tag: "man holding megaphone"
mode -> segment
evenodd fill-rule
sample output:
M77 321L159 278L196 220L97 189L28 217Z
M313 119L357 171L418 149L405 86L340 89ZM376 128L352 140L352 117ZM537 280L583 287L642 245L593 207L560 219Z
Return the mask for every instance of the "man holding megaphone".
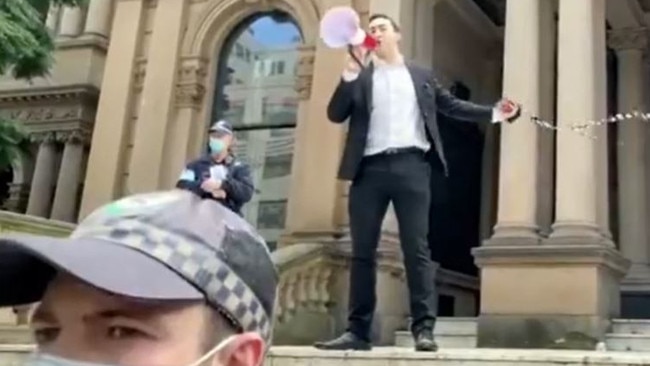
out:
M388 15L376 14L371 16L368 35L359 28L358 16L351 8L334 8L327 13L321 23L321 37L331 47L348 47L350 54L346 62L342 77L328 105L328 118L335 123L349 122L348 134L339 172L339 179L352 181L349 193L348 205L352 243L352 260L350 274L349 317L349 330L336 339L315 344L316 348L338 350L371 350L370 330L376 303L376 254L383 219L391 201L395 209L410 296L411 330L415 340L415 349L421 351L436 351L438 347L434 340L433 333L437 312L437 294L435 288L435 273L427 240L431 174L447 174L448 170L436 117L437 111L457 120L496 122L512 121L519 116L519 106L505 98L494 105L484 106L457 99L440 85L429 70L405 61L399 49L401 36L399 26ZM438 163L430 164L428 156Z

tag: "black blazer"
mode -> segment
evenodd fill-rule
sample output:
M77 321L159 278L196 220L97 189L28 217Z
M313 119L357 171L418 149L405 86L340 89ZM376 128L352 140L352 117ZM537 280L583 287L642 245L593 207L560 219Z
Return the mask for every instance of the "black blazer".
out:
M353 180L356 175L365 150L372 106L372 79L373 67L372 63L364 69L356 80L350 82L340 81L329 102L327 111L328 117L333 123L342 123L349 118L349 126L343 156L340 164L338 178L344 180ZM407 62L407 66L413 81L418 102L425 125L428 138L436 152L446 175L448 171L447 164L444 154L443 144L436 118L437 111L452 118L470 121L490 121L493 106L487 106L479 105L456 98L439 84L430 70Z

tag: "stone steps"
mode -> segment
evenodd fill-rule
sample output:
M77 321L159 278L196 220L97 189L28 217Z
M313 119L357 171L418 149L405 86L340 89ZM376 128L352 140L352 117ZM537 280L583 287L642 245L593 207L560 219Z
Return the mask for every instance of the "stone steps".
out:
M646 365L650 364L650 353L546 350L456 349L441 349L438 353L416 352L409 349L394 347L382 347L376 348L369 352L357 351L321 351L308 347L277 346L271 348L268 359L264 366L329 366L333 365L342 366L426 366L430 365L443 366L572 366L584 365L599 366L621 366Z
M450 348L457 349L462 348L467 349L476 347L477 327L477 323L476 318L441 318L437 320L434 330L434 334L437 342L440 348ZM395 347L401 347L414 348L414 341L410 331L398 331L395 335Z
M641 320L633 319L615 319L612 324L612 332L606 336L606 346L608 350L618 351L650 352L650 320L645 319Z
M25 326L0 325L0 345L8 345L33 344L33 338L29 327Z
M544 350L458 349L441 349L438 353L416 352L409 349L394 347L382 347L376 348L369 352L356 351L322 351L309 347L276 346L271 348L264 366L330 366L334 364L338 366L426 366L434 364L438 366L578 366L586 365L595 366L647 366L650 362L650 353L636 352L610 352L582 351ZM16 345L0 345L0 366L19 366L33 349L30 345Z
M612 333L606 335L606 349L612 351L650 352L650 320L615 319L612 324ZM476 347L477 339L477 322L476 318L439 318L436 325L434 332L436 340L440 348L445 349L468 349ZM395 346L400 347L413 348L414 342L410 331L398 331L395 335Z
M338 366L426 366L434 364L438 366L580 366L645 366L650 365L650 352L615 352L548 350L478 349L441 349L438 353L416 352L411 349L396 347L378 347L369 352L357 351L322 351L309 347L276 346L270 349L265 366L330 366L334 364ZM20 366L33 349L32 345L20 344L0 345L0 366Z
M26 357L30 354L34 348L32 345L25 345L13 344L9 345L5 344L0 344L0 366L22 366Z

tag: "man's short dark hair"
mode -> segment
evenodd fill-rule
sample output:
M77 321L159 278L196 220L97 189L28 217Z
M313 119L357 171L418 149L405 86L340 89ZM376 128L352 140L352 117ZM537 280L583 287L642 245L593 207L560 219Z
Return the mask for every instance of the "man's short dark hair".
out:
M376 19L384 19L388 20L396 32L400 32L400 27L395 20L391 17L385 14L381 13L374 13L376 14L372 14L369 18L369 23L375 20Z

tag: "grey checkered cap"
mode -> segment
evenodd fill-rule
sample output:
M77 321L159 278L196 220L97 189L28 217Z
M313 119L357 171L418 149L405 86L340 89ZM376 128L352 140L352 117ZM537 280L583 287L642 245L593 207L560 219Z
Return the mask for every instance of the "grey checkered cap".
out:
M202 199L187 191L177 190L130 196L99 208L81 222L68 239L60 239L87 251L96 243L96 253L120 249L122 258L133 257L133 251L165 265L155 269L159 273L149 274L149 282L138 285L152 289L126 289L125 292L151 293L164 299L165 292L189 293L198 290L196 294L245 331L257 332L270 344L273 314L278 279L278 275L265 242L246 221L214 200ZM56 257L49 260L62 267L75 267L73 256L61 259L64 254L48 253L46 249L27 240L15 239L14 244L26 246L41 257ZM167 285L157 279L168 275L165 271L172 271L190 285L186 290L182 282L168 276ZM93 274L93 269L71 269L72 274L87 273L88 277L99 278L105 274ZM113 292L120 293L120 286L129 287L123 283L107 280ZM140 266L140 271L155 270L146 263ZM0 285L4 280L0 269Z

